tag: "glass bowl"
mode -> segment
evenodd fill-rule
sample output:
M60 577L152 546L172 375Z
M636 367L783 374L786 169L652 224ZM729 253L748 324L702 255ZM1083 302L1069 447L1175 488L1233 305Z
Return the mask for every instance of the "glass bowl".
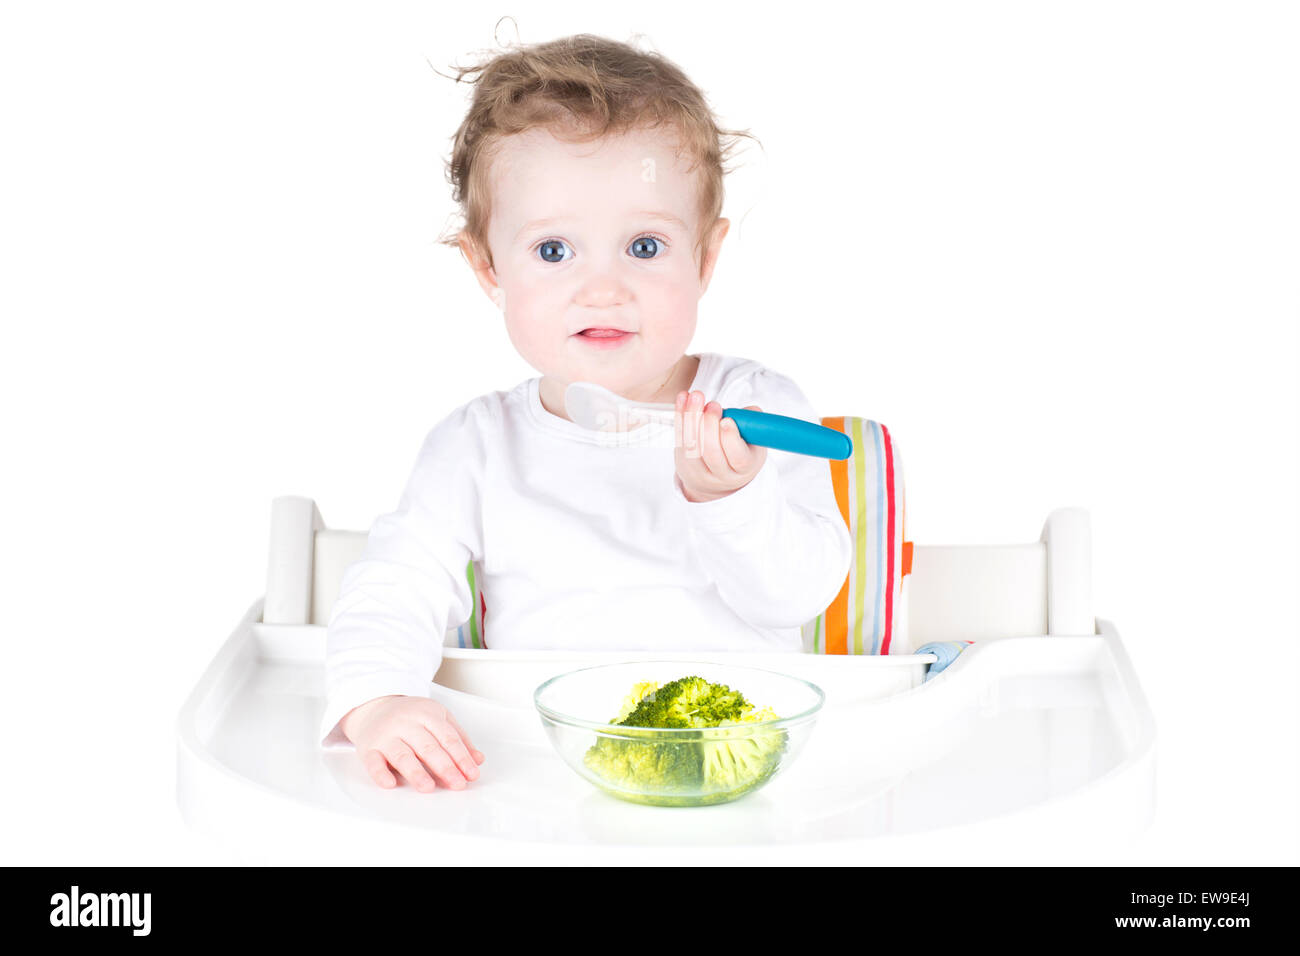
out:
M733 801L762 787L795 760L812 731L825 694L815 684L787 675L743 666L687 661L642 661L588 667L556 676L537 687L533 699L551 742L567 765L589 782L619 799L660 806L700 806ZM692 729L638 728L613 725L635 685L644 681L662 684L687 676L698 676L740 692L757 710L768 706L780 719Z

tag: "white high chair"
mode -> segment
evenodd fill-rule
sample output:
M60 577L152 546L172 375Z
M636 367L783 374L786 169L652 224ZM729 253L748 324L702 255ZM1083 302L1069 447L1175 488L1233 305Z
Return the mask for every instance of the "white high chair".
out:
M254 602L192 690L178 723L178 802L189 825L224 841L240 858L281 862L443 863L926 862L1097 859L1122 847L1150 821L1154 806L1154 721L1115 627L1091 615L1089 517L1078 508L1054 511L1034 544L910 548L910 581L899 602L912 648L930 641L975 641L946 670L925 682L934 655L523 652L464 647L464 628L450 628L433 688L488 757L481 778L464 791L382 790L370 781L352 750L320 750L316 730L323 711L325 624L345 567L360 555L367 534L326 528L313 500L287 496L274 501L266 595ZM806 749L792 767L762 790L732 804L686 810L626 804L600 793L564 766L547 741L532 705L531 692L549 676L589 664L630 658L725 661L785 671L821 685L827 701Z

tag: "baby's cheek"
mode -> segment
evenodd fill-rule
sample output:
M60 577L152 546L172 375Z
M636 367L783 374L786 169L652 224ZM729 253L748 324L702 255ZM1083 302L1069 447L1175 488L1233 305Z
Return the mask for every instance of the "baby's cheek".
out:
M696 303L694 299L686 300L676 299L662 303L654 308L654 314L659 317L656 326L657 337L672 354L666 356L670 361L675 360L687 351L696 331L697 321Z

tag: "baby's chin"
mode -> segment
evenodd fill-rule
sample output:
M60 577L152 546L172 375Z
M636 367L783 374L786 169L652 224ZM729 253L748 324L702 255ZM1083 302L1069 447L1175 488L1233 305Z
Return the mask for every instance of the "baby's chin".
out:
M680 375L681 363L686 356L684 343L666 344L639 331L616 336L570 335L562 346L543 358L528 361L546 379L563 388L573 382L590 382L621 394L629 392L644 393L648 390L659 391Z

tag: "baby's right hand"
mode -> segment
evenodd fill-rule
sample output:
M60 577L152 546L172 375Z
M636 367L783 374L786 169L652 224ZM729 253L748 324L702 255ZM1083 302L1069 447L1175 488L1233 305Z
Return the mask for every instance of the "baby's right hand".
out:
M484 755L476 749L445 707L428 698L397 695L374 699L351 710L340 720L340 730L354 745L370 776L380 787L393 788L397 783L394 770L420 792L431 792L437 785L456 790L464 789L468 781L477 779Z

